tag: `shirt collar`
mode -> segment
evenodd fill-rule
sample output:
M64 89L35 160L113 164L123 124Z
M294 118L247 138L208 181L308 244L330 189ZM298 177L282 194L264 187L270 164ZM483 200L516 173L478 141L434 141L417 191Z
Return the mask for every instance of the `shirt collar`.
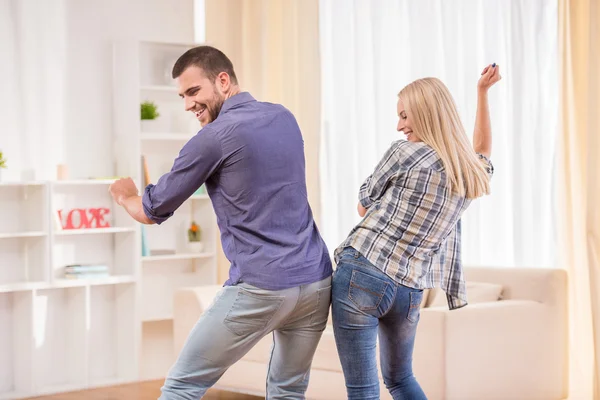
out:
M226 112L232 108L241 104L247 103L249 102L256 101L250 93L246 92L241 92L229 98L224 102L219 115Z

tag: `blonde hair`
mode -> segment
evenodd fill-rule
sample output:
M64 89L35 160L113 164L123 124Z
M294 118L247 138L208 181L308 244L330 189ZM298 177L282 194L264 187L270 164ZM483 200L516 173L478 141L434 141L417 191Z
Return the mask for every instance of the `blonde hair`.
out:
M446 86L438 78L424 78L415 81L403 88L398 95L404 104L405 110L410 115L412 122L412 129L419 139L434 149L440 158L445 169L448 184L452 191L469 199L473 199L489 193L489 177L483 164L473 149L467 137L452 96Z

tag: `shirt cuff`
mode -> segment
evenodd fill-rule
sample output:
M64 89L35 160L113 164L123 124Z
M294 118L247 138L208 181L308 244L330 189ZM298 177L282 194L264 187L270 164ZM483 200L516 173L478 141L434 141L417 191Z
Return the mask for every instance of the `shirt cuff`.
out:
M479 153L477 153L478 157L483 160L487 164L486 166L486 170L488 174L490 177L493 176L494 172L494 166L490 159L484 155Z
M174 213L170 213L166 215L158 215L153 206L152 201L152 188L155 186L152 184L148 184L145 189L142 198L142 203L144 212L148 218L154 222L159 225L164 222L171 217Z
M372 206L373 202L369 197L366 189L361 188L359 192L359 201L363 207L367 209Z
M446 293L447 300L448 302L449 310L454 310L462 308L468 305L468 303L466 299L462 299L456 296Z

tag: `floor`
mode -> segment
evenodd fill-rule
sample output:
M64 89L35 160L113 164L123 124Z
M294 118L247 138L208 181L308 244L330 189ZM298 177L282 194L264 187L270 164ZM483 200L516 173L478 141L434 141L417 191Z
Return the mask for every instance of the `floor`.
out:
M162 380L147 381L131 384L101 388L75 392L67 393L31 398L26 400L79 400L83 399L88 400L156 400L160 394L160 388L164 381ZM260 399L259 397L220 391L212 388L203 399L210 400L256 400Z

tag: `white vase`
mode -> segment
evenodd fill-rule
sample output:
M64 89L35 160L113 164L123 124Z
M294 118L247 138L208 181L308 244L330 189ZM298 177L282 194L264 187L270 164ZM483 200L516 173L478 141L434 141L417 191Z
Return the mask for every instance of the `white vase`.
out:
M203 249L203 243L199 241L193 242L188 241L188 250L192 253L201 253Z

